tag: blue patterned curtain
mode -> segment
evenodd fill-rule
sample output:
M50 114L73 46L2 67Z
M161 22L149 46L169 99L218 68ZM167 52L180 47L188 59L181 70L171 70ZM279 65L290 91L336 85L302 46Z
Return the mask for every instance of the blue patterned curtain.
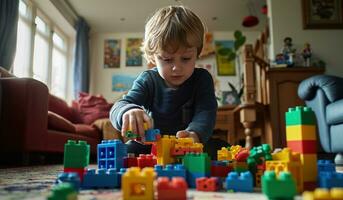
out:
M82 18L80 17L77 22L76 25L76 29L77 33L76 38L75 59L74 66L74 96L76 99L79 93L80 92L89 92L89 75L90 71L89 66L89 34L90 28L86 21Z
M5 69L9 70L12 65L14 58L16 49L17 37L18 12L18 8L19 0L0 0L0 66L4 67Z

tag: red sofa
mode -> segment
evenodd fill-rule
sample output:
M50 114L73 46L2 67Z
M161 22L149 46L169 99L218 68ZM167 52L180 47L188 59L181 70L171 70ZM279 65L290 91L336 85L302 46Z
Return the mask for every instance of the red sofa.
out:
M46 85L36 80L29 78L20 78L13 77L9 78L0 78L1 98L0 117L0 153L23 153L40 152L63 153L66 141L70 139L75 140L84 140L91 145L91 153L96 155L96 148L101 139L101 135L100 131L91 125L83 124L79 124L78 114L76 110L68 106L66 102L54 96L50 95Z

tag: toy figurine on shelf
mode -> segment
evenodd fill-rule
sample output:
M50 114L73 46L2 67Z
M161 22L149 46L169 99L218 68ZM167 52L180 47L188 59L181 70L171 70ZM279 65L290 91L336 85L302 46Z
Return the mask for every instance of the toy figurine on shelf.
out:
M294 64L294 57L296 50L297 49L293 48L292 39L293 38L287 37L285 38L284 39L284 45L282 49L282 53L284 57L284 59L286 62L288 66L293 66Z
M305 43L304 45L304 49L302 50L302 54L304 61L304 66L309 67L311 64L311 60L312 54L311 47L309 43Z

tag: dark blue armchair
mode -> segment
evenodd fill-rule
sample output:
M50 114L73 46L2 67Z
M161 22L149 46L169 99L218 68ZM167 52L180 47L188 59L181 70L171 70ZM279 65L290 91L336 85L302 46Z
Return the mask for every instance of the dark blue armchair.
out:
M333 153L337 153L335 160L336 165L343 165L343 96L343 78L327 75L318 75L309 78L301 82L298 89L298 93L299 97L305 101L307 106L312 108L315 113L317 119L317 123L319 134L319 138L322 146L325 152Z

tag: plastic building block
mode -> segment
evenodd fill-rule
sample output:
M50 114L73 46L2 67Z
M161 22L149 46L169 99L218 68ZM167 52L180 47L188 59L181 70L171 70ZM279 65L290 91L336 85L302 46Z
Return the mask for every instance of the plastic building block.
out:
M82 168L87 167L89 163L90 149L90 145L85 141L80 140L77 144L76 141L72 140L68 140L66 144L65 142L64 149L64 167L67 168Z
M223 161L212 161L211 168L211 176L214 177L226 177L228 173L232 171L233 169L233 167L231 163Z
M186 200L187 198L186 194L187 190L187 184L184 178L178 177L173 177L170 182L168 177L159 177L157 180L157 188L156 186L157 192L157 200Z
M144 168L141 172L139 167L134 167L127 169L127 170L122 176L122 185L123 199L126 200L140 200L153 199L154 195L153 190L153 181L156 175L152 168Z
M317 152L316 145L317 147L317 141L315 140L301 140L297 141L287 141L287 147L288 147L294 151L294 152L298 152L302 154L316 154Z
M135 155L131 153L128 153L126 158L125 156L123 159L123 167L125 168L136 167L138 166L137 161L137 157L135 157Z
M272 160L271 152L271 148L269 144L263 144L260 146L254 147L250 150L250 154L247 160L248 165L251 166L255 166L259 164L262 164L263 161Z
M331 188L338 187L342 187L343 189L343 173L331 172L320 172L318 178L319 187L324 188L330 189Z
M255 183L256 187L261 187L261 180L263 173L264 175L264 170L260 169L257 169L256 173L255 174Z
M252 174L248 171L249 172L244 172L240 174L240 177L237 172L230 172L227 177L226 180L226 189L228 190L232 190L235 192L252 192L253 190L253 179Z
M186 170L186 180L188 184L189 187L191 188L195 188L196 186L196 179L198 178L205 177L209 177L210 173L204 173L190 172Z
M204 177L200 178L197 178L196 181L196 190L201 191L216 191L220 190L222 186L220 181L219 178L215 177L208 178Z
M282 161L295 161L300 162L300 153L296 152L293 152L292 149L288 148L283 148L280 152L274 153L272 155L273 160Z
M227 148L223 147L221 149L217 151L217 160L220 161L226 161L224 160L228 161L232 160L232 155L231 153Z
M318 159L317 164L318 173L323 172L336 172L335 165L331 160L319 160Z
M119 169L123 167L123 159L127 154L127 148L125 144L123 144L121 140L115 139L117 140L102 140L102 143L97 145L98 153L98 168L100 169L104 168L105 169L109 169L114 168Z
M235 160L239 162L246 162L246 161L250 154L249 155L249 150L245 149L241 149L234 157Z
M316 182L317 180L317 155L315 154L300 154L300 158L304 168L303 174L304 182ZM305 187L304 189L306 189Z
M286 140L288 141L307 140L316 140L316 126L314 125L293 125L289 126L286 126Z
M187 153L183 158L182 162L185 167L189 172L202 173L210 173L210 167L211 163L210 158L207 153Z
M74 172L70 172L66 173L67 172L61 172L63 173L59 173L57 178L55 182L55 184L68 183L69 183L73 186L76 191L79 191L81 183L81 182L80 178L78 174Z
M51 193L47 198L49 200L77 200L77 193L74 188L70 183L63 183L56 185L52 188Z
M316 123L316 119L314 113L311 108L307 107L298 106L294 108L289 108L285 115L286 121L286 126L293 125L315 125Z
M141 168L141 169L145 167L153 167L157 164L157 160L156 159L153 155L149 154L140 154L138 158L137 159L137 166Z
M66 173L70 173L72 172L77 173L82 183L84 175L84 174L86 170L85 168L64 168L64 172Z
M343 200L343 188L333 188L330 190L325 189L321 188L317 188L319 189L316 189L312 192L307 191L303 193L303 200Z
M240 162L234 161L233 163L233 167L234 171L239 172L239 173L242 172L248 171L249 167L248 169L248 164L245 162Z
M86 189L97 188L114 188L118 187L117 176L118 176L117 173L116 169L107 169L109 170L103 169L98 169L97 174L95 169L90 169L85 173L83 182L82 183L82 188Z
M165 166L165 168L164 169L162 165L155 165L154 169L157 174L158 177L166 177L170 178L177 177L184 177L182 178L186 179L186 170L184 166L185 165L179 164L173 165L169 164Z
M237 153L241 151L242 149L246 149L244 148L243 148L239 145L234 145L230 147L229 148L229 149L233 157L235 157Z
M125 137L127 137L129 139L134 139L139 138L139 134L134 133L130 130L128 130L127 132L126 130Z
M174 136L163 135L163 136L161 139L157 140L157 145L156 143L157 149L157 163L161 165L172 164L175 162L175 158L171 155L171 150L174 146L176 142L176 137Z
M122 176L126 171L126 168L122 168L118 171L120 172L117 172L117 176L118 174L117 179L118 187L121 188Z
M274 171L265 171L264 175L262 177L262 191L270 200L275 199L293 200L293 199L296 194L296 188L294 179L290 173L288 172L281 172L277 179L276 174Z
M160 139L161 134L160 136L160 130L158 129L149 129L145 131L145 141L148 142L155 142L159 137Z
M203 152L203 145L200 143L194 143L192 138L178 138L174 146L171 150L171 155L176 156L182 156L186 154L187 153L193 152L194 153L199 153Z

